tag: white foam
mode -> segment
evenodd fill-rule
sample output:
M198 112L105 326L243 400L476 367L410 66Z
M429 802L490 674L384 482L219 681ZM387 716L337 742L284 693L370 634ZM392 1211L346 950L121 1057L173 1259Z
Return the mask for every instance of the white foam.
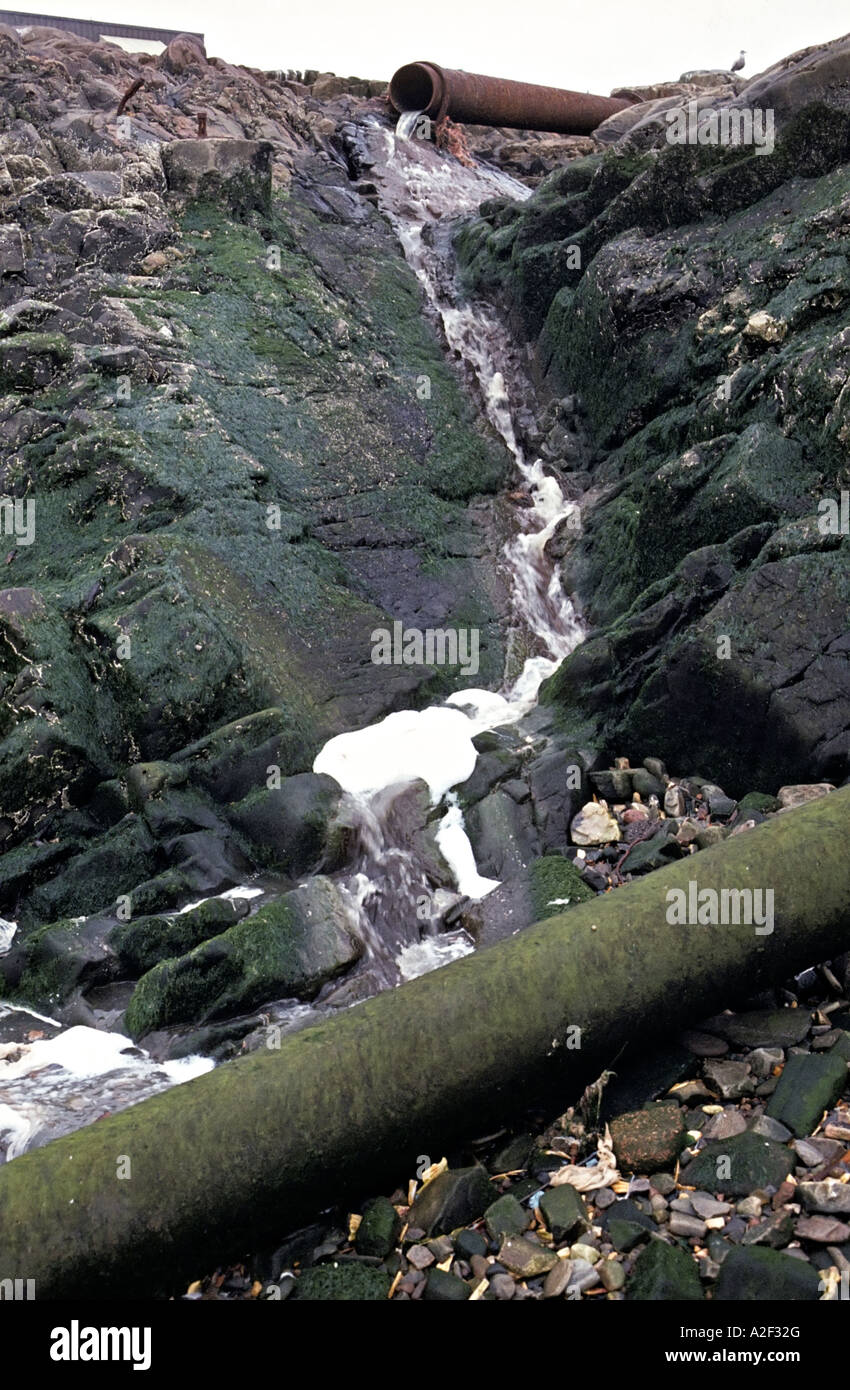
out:
M0 918L0 955L6 954L11 947L12 941L17 931L17 923Z
M358 796L367 795L389 786L421 780L428 785L432 804L437 804L451 787L467 779L474 769L477 754L471 739L477 730L460 711L440 706L422 710L393 713L377 723L361 730L335 736L321 749L314 762L312 771L332 776L344 790Z
M237 886L212 897L227 900L250 899L262 894L264 890L261 888L245 886ZM176 915L182 915L202 905L206 902L212 900L209 896L185 905Z
M17 1061L4 1063L0 1058L0 1084L43 1070L53 1065L78 1078L99 1077L122 1069L163 1070L175 1081L185 1081L212 1069L214 1065L212 1059L193 1056L174 1062L157 1064L129 1038L122 1034L76 1025L50 1039L39 1040L17 1049L21 1054Z
M456 802L450 806L440 822L436 837L437 843L455 878L459 891L473 900L480 900L500 885L500 881L486 878L478 873L472 848L464 827L463 814Z
M397 960L402 980L407 981L417 978L452 961L471 953L474 949L473 943L465 932L461 931L433 937L427 937L416 943L406 945L399 954Z

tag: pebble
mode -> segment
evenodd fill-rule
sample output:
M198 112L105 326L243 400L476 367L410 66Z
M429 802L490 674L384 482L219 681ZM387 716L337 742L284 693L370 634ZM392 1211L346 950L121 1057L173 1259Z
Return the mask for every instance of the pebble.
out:
M704 1220L676 1211L670 1215L669 1228L672 1234L690 1239L702 1239L706 1232L706 1225Z
M651 1186L659 1195L664 1196L668 1195L676 1190L677 1185L675 1180L671 1174L661 1172L650 1177L650 1182ZM615 1194L611 1193L611 1199L615 1200Z
M501 1273L495 1275L490 1281L490 1290L498 1300L505 1301L513 1298L517 1291L517 1287L510 1275Z
M599 1273L593 1265L581 1259L572 1262L572 1268L568 1285L568 1290L576 1289L583 1291L601 1282Z
M410 1247L406 1252L406 1257L409 1263L417 1270L423 1270L431 1265L435 1263L435 1256L433 1252L423 1245L417 1244Z
M703 1069L706 1079L719 1093L723 1100L734 1100L753 1092L754 1085L747 1063L730 1060L708 1060Z
M559 1260L558 1264L551 1269L544 1280L543 1291L544 1298L550 1298L562 1296L566 1292L572 1272L572 1265L569 1259Z
M805 1139L801 1140L795 1140L793 1147L798 1157L806 1167L815 1167L824 1161L824 1156L819 1148L810 1140Z
M784 1065L784 1053L781 1048L757 1048L746 1055L746 1061L753 1075L760 1078L765 1078L771 1075L774 1067Z
M751 1126L752 1131L766 1138L785 1143L791 1136L791 1130L780 1122L767 1115L761 1115Z
M600 1279L604 1287L610 1292L615 1292L622 1288L625 1282L626 1275L622 1264L615 1260L605 1260L599 1264L598 1269Z
M594 1194L593 1199L596 1207L600 1210L604 1210L611 1206L617 1199L616 1194L609 1188L601 1188Z
M729 1139L745 1131L747 1127L746 1121L739 1110L729 1108L712 1117L704 1130L704 1137L709 1140Z
M732 1210L730 1203L718 1200L703 1191L691 1194L690 1200L692 1208L704 1220L726 1215Z
M600 1252L592 1246L583 1242L579 1242L570 1247L570 1260L584 1260L590 1264L596 1264L600 1259Z
M742 1217L749 1218L757 1218L761 1216L762 1208L763 1204L759 1198L754 1195L751 1195L737 1202L735 1209L737 1214Z

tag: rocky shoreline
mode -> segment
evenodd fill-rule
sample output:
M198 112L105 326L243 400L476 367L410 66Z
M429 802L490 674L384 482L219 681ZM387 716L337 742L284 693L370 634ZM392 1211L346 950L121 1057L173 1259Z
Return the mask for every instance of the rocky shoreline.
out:
M620 1072L607 1072L565 1114L543 1128L493 1136L429 1167L422 1155L423 1178L352 1211L332 1207L316 1224L289 1235L275 1250L194 1281L182 1297L193 1299L418 1300L435 1301L534 1299L837 1301L850 1273L850 1234L847 1178L850 1159L850 1093L847 1086L850 1016L844 987L840 999L826 999L818 972L811 971L782 996L793 1001L778 1008L775 995L758 1001L761 1009L704 1019L677 1044Z
M217 1064L245 1056L455 956L495 943L826 796L850 781L845 490L850 39L793 57L753 84L779 111L776 157L666 142L664 113L699 96L705 116L749 96L730 74L693 74L649 90L592 136L568 140L470 128L463 160L430 146L410 173L376 84L236 69L182 36L157 60L39 27L22 36L0 27L0 492L7 497L0 609L0 959L0 1165ZM702 1020L654 1058L613 1057L597 1085L552 1113L446 1155L423 1155L418 1176L355 1210L330 1209L317 1224L173 1294L190 1298L566 1299L834 1298L850 1268L848 1209L850 968L845 954L728 1014ZM365 810L313 761L333 737L452 698L460 710L568 651L534 708L474 736L472 776L448 785L479 877L500 883L489 893L462 892L440 834L446 809L421 777ZM394 626L476 632L476 663L374 662L372 640ZM508 545L553 507L534 581L566 627L554 648L518 608ZM58 1073L44 1062L123 1034L103 1070ZM389 903L362 910L382 873ZM751 922L772 932L766 901Z

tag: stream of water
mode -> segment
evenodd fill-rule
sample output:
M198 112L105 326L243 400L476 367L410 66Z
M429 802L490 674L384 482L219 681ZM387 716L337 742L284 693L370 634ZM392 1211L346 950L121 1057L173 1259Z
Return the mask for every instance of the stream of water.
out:
M432 969L474 948L465 933L438 930L443 911L462 897L481 899L498 885L479 873L454 789L472 774L476 761L475 735L519 721L534 707L541 683L583 638L582 622L545 550L547 542L576 509L538 459L527 459L518 441L513 390L533 400L519 354L502 324L482 305L468 302L457 288L451 237L452 222L492 197L525 198L530 190L500 171L480 165L468 168L415 135L420 123L409 118L400 133L373 119L360 128L360 137L369 154L380 203L424 292L427 310L440 326L449 350L464 371L484 413L513 456L526 505L516 507L515 534L496 560L505 570L511 595L512 623L526 635L535 654L498 691L462 689L436 707L393 713L374 725L332 738L315 758L314 770L332 775L346 793L344 813L352 832L353 862L340 885L355 929L365 946L371 993ZM213 1067L213 1061L198 1056L160 1065L119 1033L80 1026L67 1028L29 1011L27 1041L3 1043L3 1020L15 1011L0 1003L0 1163L24 1150ZM406 791L421 781L427 788L427 814L440 816L435 840L452 877L454 890L434 883L425 860L400 827L409 823L399 812ZM311 1006L295 1005L283 1021L297 1027L316 1014ZM0 951L10 945L15 925L0 922Z

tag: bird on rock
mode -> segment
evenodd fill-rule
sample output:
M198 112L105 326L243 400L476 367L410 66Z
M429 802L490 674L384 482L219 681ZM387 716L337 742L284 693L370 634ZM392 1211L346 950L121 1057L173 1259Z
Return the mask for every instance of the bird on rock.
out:
M745 65L746 58L745 55L745 50L741 50L738 57L732 65L730 71L735 72L740 71Z

